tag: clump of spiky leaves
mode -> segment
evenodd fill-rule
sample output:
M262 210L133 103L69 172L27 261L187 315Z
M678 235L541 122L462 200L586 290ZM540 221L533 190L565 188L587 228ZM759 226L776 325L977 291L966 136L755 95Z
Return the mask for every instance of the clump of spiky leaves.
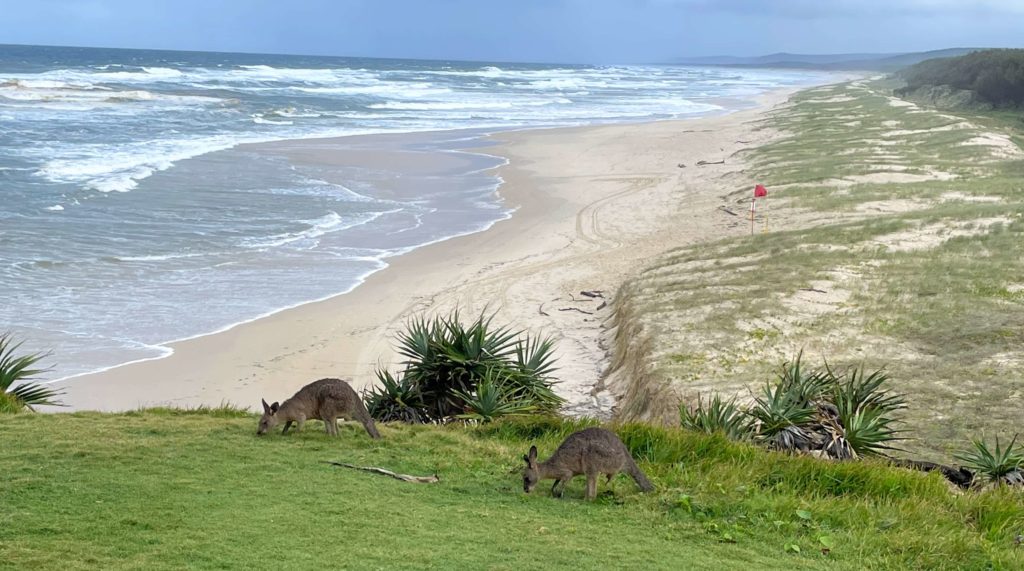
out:
M879 455L894 449L890 443L901 440L900 431L895 428L897 422L891 415L897 411L906 408L906 400L902 394L894 393L883 387L890 377L882 370L876 370L868 374L862 366L853 368L840 376L834 376L829 392L828 399L836 409L839 423L843 429L845 438L857 455Z
M783 363L775 384L782 389L793 403L801 406L808 407L812 406L815 402L820 400L834 382L835 378L827 366L823 369L806 370L802 362L803 351L801 350L792 362Z
M768 442L772 447L784 450L805 450L807 446L807 437L801 428L810 424L815 416L815 409L805 398L799 387L787 385L783 379L778 382L765 384L760 395L756 397L754 405L747 412L757 423L757 439Z
M953 455L957 459L964 463L965 467L975 472L975 478L983 478L990 483L1000 483L1024 486L1024 446L1017 444L1017 434L1006 447L1002 447L997 436L994 448L990 448L984 440L978 439L972 439L972 448L964 452Z
M517 416L531 413L537 409L530 397L524 397L522 389L515 389L508 374L502 371L491 369L477 382L476 390L471 394L456 391L456 395L463 401L466 412L456 416L461 419L489 422L504 416Z
M394 377L386 371L378 371L378 379L392 379L393 385L408 393L415 391L418 397L418 404L405 403L416 409L420 421L441 421L467 414L474 414L466 398L481 399L477 386L487 378L500 379L502 399L507 402L525 402L541 413L556 411L563 401L553 390L554 342L549 338L530 337L526 332L493 325L493 316L482 315L467 325L461 321L459 311L446 317L412 319L398 336L398 353L404 357L404 372ZM378 393L379 398L367 404L375 418L383 419L373 412L388 408L387 399ZM489 399L499 393L485 392Z
M0 401L0 411L16 412L25 408L32 410L39 405L62 406L56 399L61 393L32 380L40 374L44 373L47 369L36 368L37 364L49 355L43 353L17 354L22 342L15 343L10 333L0 334L0 392L4 393L3 401Z
M683 427L692 430L711 434L720 433L734 440L744 440L751 437L753 433L753 423L749 415L733 399L726 401L716 394L709 398L706 403L699 396L695 407L680 406L680 420Z
M404 377L395 378L389 371L378 369L376 373L378 380L378 385L371 388L364 396L364 401L371 416L380 421L386 422L397 421L409 423L420 423L425 421L420 411L424 408L423 400L418 388L412 383L410 378Z
M894 448L890 445L901 438L893 413L906 407L905 396L890 391L884 386L890 377L881 370L868 372L861 366L837 373L826 364L820 369L809 369L802 364L802 351L793 361L784 363L775 379L766 382L750 407L742 409L732 401L725 402L715 395L706 405L699 400L697 408L681 410L681 422L684 427L705 432L719 431L734 439L753 438L776 450L814 453L836 459L849 459L864 455L879 455Z

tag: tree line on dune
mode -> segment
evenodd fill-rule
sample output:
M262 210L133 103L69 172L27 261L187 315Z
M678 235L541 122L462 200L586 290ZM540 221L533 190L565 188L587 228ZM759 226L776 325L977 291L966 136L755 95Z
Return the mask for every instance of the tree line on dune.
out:
M994 49L974 52L960 57L932 59L910 66L897 74L907 85L895 92L901 96L912 96L928 90L941 90L968 94L968 103L999 109L1004 108L1021 108L1024 104L1024 49Z

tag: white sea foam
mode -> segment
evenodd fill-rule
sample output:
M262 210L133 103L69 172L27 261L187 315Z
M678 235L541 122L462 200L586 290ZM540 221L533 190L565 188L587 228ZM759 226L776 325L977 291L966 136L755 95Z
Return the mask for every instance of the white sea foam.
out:
M274 248L289 245L300 245L307 249L315 248L319 243L316 239L330 233L351 228L369 223L389 212L394 211L342 215L334 211L316 220L301 221L309 227L299 231L282 233L262 238L248 239L242 240L240 244L245 248L260 249Z
M116 257L116 261L129 262L142 262L165 261L180 259L184 259L206 257L212 254L208 253L181 253L177 254L151 255L129 256L120 256Z
M48 160L36 171L36 175L58 183L76 183L100 192L127 192L136 188L139 181L150 176L154 173L171 167L175 162L219 150L231 148L241 141L227 136L215 136L197 139L147 141L138 145L107 145L99 144L79 146L73 156Z
M262 114L253 114L252 117L252 121L257 124L284 125L293 125L295 122L288 120L277 120L269 119L265 118Z

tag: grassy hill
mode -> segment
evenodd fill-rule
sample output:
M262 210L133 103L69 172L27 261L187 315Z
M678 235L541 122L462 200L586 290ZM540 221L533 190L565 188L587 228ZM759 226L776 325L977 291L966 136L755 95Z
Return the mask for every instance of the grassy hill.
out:
M658 489L644 495L623 475L594 503L582 502L583 480L574 481L560 501L543 492L528 496L521 489L521 455L536 442L544 459L568 433L585 423L536 419L471 428L393 425L382 426L383 441L372 442L358 425L343 425L340 438L327 438L316 421L303 434L255 436L256 417L228 410L197 412L154 410L127 414L0 415L0 465L5 481L0 491L0 569L313 569L527 569L642 568L650 569L1018 569L1024 566L1024 550L1013 547L1014 534L1024 532L1024 498L1005 490L960 495L952 493L939 476L887 468L870 462L832 463L771 453L713 436L640 426L617 428ZM439 484L415 484L323 464L322 460L338 460L414 474L439 474Z

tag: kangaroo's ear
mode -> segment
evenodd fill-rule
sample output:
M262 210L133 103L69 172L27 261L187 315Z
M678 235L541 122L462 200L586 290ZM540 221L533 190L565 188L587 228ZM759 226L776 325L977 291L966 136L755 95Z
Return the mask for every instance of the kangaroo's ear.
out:
M264 399L261 399L261 401L264 411L265 415L271 413L271 408Z
M538 453L537 447L534 445L530 448L529 452L528 461L532 462L536 461Z
M271 412L276 414L277 413L280 407L278 402L274 402L270 407Z

